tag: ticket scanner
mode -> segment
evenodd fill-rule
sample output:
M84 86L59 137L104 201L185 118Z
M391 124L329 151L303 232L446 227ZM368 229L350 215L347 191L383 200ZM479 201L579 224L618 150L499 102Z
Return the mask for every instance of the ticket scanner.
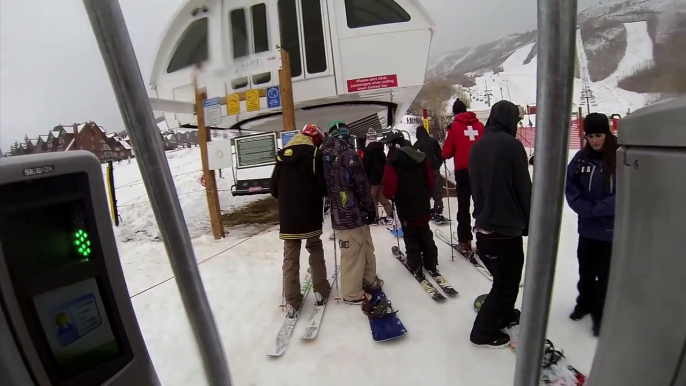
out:
M101 166L96 156L84 151L67 152L0 158L0 386L30 386L160 385L153 367L137 322L122 271L109 215Z

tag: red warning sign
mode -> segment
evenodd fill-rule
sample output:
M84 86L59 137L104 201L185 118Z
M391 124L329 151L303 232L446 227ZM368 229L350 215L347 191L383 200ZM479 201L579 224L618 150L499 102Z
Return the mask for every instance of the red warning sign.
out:
M398 87L397 74L389 75L371 77L348 80L347 83L348 88L348 92L356 92L379 89Z

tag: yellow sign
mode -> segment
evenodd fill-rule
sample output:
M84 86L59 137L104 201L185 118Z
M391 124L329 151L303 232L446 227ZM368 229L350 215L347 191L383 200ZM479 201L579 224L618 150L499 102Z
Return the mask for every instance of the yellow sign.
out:
M250 90L246 92L246 98L247 110L248 112L259 111L260 109L260 94L259 90Z
M227 109L228 115L236 115L240 113L240 98L239 94L235 93L233 94L227 95Z
M429 120L428 118L424 118L423 121L424 127L429 134L430 132Z

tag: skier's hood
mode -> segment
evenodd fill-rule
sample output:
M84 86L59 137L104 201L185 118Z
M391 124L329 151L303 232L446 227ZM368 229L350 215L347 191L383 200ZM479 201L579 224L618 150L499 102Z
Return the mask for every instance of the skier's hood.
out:
M394 166L406 166L411 167L420 164L424 161L426 157L425 153L419 151L409 146L405 146L398 148L392 153L389 163Z
M463 124L468 126L469 125L475 124L479 120L474 112L468 111L469 112L464 112L459 114L454 117L454 122L459 122Z
M511 102L502 100L493 105L490 115L486 124L487 131L499 130L503 131L513 136L516 136L518 122L520 121L520 113L518 107Z
M316 154L317 149L311 138L305 135L298 133L289 141L285 148L279 152L278 156L279 160L285 164L289 164L298 162L302 158L306 156L311 159L313 151Z
M425 128L422 126L418 126L416 130L416 137L418 141L419 139L429 137L429 135Z
M385 147L383 143L378 141L375 141L370 143L365 147L368 149L380 149L383 153Z
M330 135L324 142L323 146L323 150L325 150L329 153L338 155L342 153L347 150L351 150L352 148L349 142L342 138L335 137Z

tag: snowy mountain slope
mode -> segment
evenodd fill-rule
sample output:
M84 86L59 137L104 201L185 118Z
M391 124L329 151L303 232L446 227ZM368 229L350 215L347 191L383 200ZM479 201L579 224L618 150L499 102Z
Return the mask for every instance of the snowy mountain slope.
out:
M594 82L604 80L611 86L639 92L678 92L680 83L686 83L682 77L686 70L682 56L686 46L686 0L633 0L598 5L581 12L577 18L589 79ZM480 85L481 77L491 77L504 69L503 64L517 52L517 63L524 54L520 49L536 41L535 31L524 34L511 35L497 41L468 49L460 49L453 55L448 55L433 68L431 73L468 87L475 85L485 89L485 85ZM623 91L607 90L607 94L620 94L613 99L624 98ZM530 61L535 56L537 47L533 45L527 57ZM496 99L500 98L499 83L493 92ZM631 106L638 99L627 95ZM651 81L650 77L661 78L659 82Z
M430 73L435 76L452 80L456 83L463 81L468 75L480 74L487 71L492 71L497 72L505 60L513 53L523 46L532 43L536 39L535 31L519 34L513 34L496 41L470 48L459 49L455 53L447 55L446 57L433 67Z
M622 67L617 69L614 74L606 79L595 82L591 81L588 69L588 62L586 51L582 49L582 41L581 34L577 34L576 44L581 76L581 89L578 90L579 94L575 94L575 99L578 100L577 105L583 107L586 112L590 107L590 111L599 111L608 114L619 114L624 115L628 110L632 111L644 106L650 96L624 90L617 87L617 83L621 78L622 72L647 59L649 54L645 52L645 40L640 32L642 26L635 23L628 28L633 31L631 39L627 39L627 51L635 52L636 56L630 56L622 61ZM591 90L589 102L583 98L582 91L587 88Z
M622 60L618 63L617 70L603 81L609 84L617 85L619 81L629 76L637 69L652 65L654 60L653 49L653 43L648 30L648 25L646 21L638 21L640 22L624 23L624 27L627 32L627 46Z

